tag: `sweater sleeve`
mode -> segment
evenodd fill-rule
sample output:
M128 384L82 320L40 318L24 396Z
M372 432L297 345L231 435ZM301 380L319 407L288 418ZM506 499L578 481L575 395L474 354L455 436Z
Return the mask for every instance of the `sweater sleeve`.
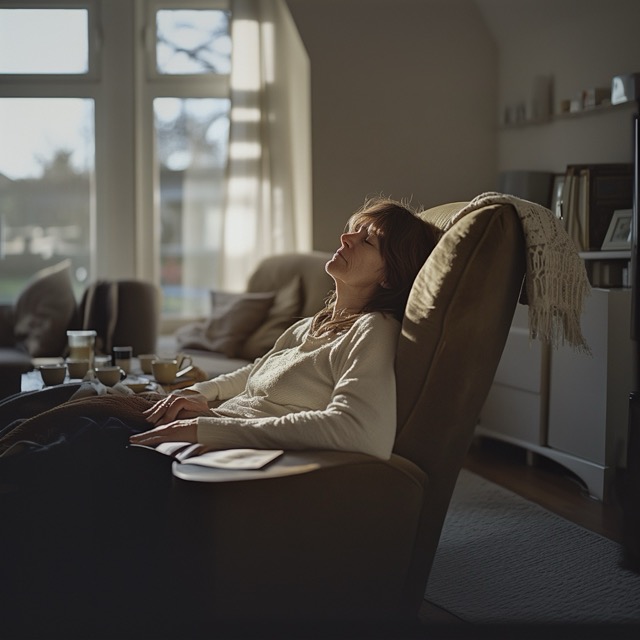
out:
M243 392L250 374L253 369L261 360L269 355L272 351L295 344L295 332L297 327L303 326L306 320L303 320L296 323L283 332L269 352L255 361L227 374L222 374L212 379L196 383L186 388L186 390L199 392L206 397L208 401L221 400L227 400Z
M197 419L198 441L214 448L238 448L243 447L287 449L291 450L322 449L362 452L387 460L392 450L396 427L396 398L394 364L399 325L395 320L371 313L368 321L350 330L351 336L336 351L332 367L335 371L336 381L327 409L301 411L277 417L246 418L238 417L201 417Z
M255 363L251 363L244 366L230 373L220 375L210 380L199 382L187 387L188 390L192 390L200 393L206 397L208 401L219 400L226 400L240 393L244 390L249 375Z

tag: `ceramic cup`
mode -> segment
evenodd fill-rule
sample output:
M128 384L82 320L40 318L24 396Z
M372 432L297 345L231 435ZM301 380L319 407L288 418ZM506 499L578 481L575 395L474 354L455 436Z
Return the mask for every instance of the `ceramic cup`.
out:
M112 350L113 364L120 367L122 369L127 373L129 373L131 368L131 360L133 353L132 347L128 346L115 346Z
M64 383L67 370L65 363L60 364L49 364L40 366L39 369L43 381L46 386L50 386Z
M142 372L146 374L152 374L153 372L152 365L152 361L159 357L155 354L139 354L138 358Z
M173 382L179 369L179 361L174 358L159 358L152 360L152 373L157 382L161 384L169 384Z
M126 372L118 366L112 365L107 366L95 367L95 374L100 382L107 386L113 386L126 377Z
M70 378L76 379L80 379L84 378L90 367L90 363L89 359L77 359L69 358L66 362L68 372Z

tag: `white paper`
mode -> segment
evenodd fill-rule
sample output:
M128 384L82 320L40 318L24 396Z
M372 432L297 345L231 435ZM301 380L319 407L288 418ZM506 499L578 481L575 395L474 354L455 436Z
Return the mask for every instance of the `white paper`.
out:
M282 450L233 449L232 449L231 450L213 451L189 458L180 460L186 464L193 464L206 467L230 469L242 469L246 470L259 469L283 454Z

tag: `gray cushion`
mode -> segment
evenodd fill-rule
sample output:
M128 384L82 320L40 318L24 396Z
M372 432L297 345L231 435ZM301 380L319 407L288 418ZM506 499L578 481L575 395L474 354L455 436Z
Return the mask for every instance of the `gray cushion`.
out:
M67 343L66 331L76 314L77 306L72 286L70 261L66 260L51 267L43 269L35 274L19 295L14 308L14 332L16 344L21 344L32 357L58 356L63 354Z

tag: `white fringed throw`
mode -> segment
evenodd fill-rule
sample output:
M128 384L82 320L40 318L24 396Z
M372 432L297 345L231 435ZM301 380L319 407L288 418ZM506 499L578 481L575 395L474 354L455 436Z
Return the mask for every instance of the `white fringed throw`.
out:
M556 347L566 342L579 351L590 354L590 349L582 333L580 322L585 297L590 293L590 286L583 261L577 253L575 245L564 229L559 219L548 209L538 204L509 195L488 191L476 197L452 218L451 225L468 213L491 204L510 204L515 208L522 224L527 252L525 286L529 314L529 330L531 339L537 338Z

